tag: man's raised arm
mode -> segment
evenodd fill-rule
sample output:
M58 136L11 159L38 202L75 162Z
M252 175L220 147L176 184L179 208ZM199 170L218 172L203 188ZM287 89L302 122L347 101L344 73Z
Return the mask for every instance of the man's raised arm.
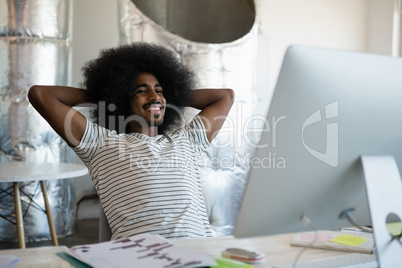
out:
M234 101L234 94L233 90L229 89L198 89L194 90L194 94L191 100L189 102L187 106L202 110L199 114L203 121L205 127L208 140L211 142L215 137L221 128L227 116Z
M39 113L62 138L71 146L77 146L81 140L86 127L86 118L80 113L71 107L81 104L90 102L90 98L88 92L77 88L58 86L44 86L36 85L31 87L28 93L28 98L32 105Z

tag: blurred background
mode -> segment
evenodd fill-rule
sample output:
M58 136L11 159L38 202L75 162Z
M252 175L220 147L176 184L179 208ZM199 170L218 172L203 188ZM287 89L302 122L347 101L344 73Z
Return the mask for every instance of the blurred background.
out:
M81 69L85 62L98 57L100 50L137 40L161 42L173 48L190 64L199 67L208 62L203 55L212 55L210 51L222 53L229 50L234 56L241 55L248 59L246 69L234 70L241 73L250 75L245 79L227 83L207 84L207 86L217 86L221 85L233 87L242 107L235 105L235 115L265 115L267 111L284 54L290 45L302 45L365 52L399 56L400 28L399 16L394 15L397 0L238 0L222 1L219 7L211 13L189 6L189 10L179 8L187 2L180 0L150 0L146 1L112 0L72 0L64 6L71 27L67 39L68 54L65 60L68 69L64 78L57 83L78 87L82 80ZM234 169L228 170L206 166L201 171L204 181L207 207L211 218L216 224L217 234L229 234L232 226L248 169ZM73 206L70 210L75 214L78 220L95 219L99 218L99 203L90 176L73 179ZM250 9L244 11L245 17L232 15L246 24L229 23L223 19L230 9L243 4ZM186 27L185 20L193 19L190 12L209 23L204 25L200 23L192 27ZM167 7L167 2L177 14L177 18L161 17L155 15L166 14L163 9ZM220 23L222 32L209 39L208 29ZM138 37L144 26L151 25L153 29L146 29L147 33L156 33ZM237 144L230 153L245 153L244 149ZM207 157L215 156L220 157L219 151L211 149ZM23 5L30 2L21 0L9 1L2 0L3 3L14 2ZM228 178L222 184L215 184L216 178ZM219 59L223 69L232 66ZM227 182L232 178L237 176L241 181ZM223 185L228 191L216 191ZM200 74L200 78L209 77L208 73ZM133 2L137 5L138 10L133 12ZM216 59L214 55L209 62L213 64ZM204 1L213 7L212 1ZM4 18L0 9L0 21ZM174 33L172 29L178 29L179 34ZM232 37L226 33L235 33ZM235 192L236 186L241 186Z
M255 93L262 104L259 112L265 116L285 51L289 45L302 45L331 48L391 55L392 53L393 20L394 0L255 0L256 22L259 28L258 33L258 44L256 62L256 80ZM73 28L72 35L73 39L72 72L72 86L77 86L82 78L80 70L85 61L98 57L99 50L119 45L119 36L118 1L112 0L73 0ZM92 185L90 179L77 179L76 184L76 195L78 200L92 191ZM79 217L91 216L90 213L80 213Z

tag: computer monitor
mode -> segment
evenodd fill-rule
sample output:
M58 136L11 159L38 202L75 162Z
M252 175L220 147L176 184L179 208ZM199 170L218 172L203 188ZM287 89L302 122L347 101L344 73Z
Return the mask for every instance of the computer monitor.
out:
M346 209L354 209L353 216L356 223L371 226L363 171L360 156L365 155L390 155L394 157L400 170L402 165L402 59L386 56L363 53L294 46L287 50L269 109L259 146L254 157L250 159L251 167L247 184L235 224L233 233L235 237L245 237L324 229L336 229L352 225L345 219L340 219L339 215Z

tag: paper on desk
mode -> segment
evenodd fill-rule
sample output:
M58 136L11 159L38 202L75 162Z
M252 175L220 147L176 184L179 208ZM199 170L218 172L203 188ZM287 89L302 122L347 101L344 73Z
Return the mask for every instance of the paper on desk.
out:
M300 233L294 236L291 242L291 246L297 246L337 250L342 251L362 253L373 253L375 248L374 238L372 233L355 232L341 231L330 231L320 230L322 231Z
M368 240L367 239L362 237L351 235L346 234L342 234L340 235L335 237L330 240L332 242L338 243L344 245L358 247Z
M11 255L0 255L0 268L6 268L11 267L17 263L19 262L19 258L15 256Z
M126 267L164 267L169 268L211 266L216 264L213 257L201 252L179 246L174 244L170 241L158 235L144 234L139 234L129 238L95 244L75 246L71 248L71 252L80 260L93 267L121 268Z

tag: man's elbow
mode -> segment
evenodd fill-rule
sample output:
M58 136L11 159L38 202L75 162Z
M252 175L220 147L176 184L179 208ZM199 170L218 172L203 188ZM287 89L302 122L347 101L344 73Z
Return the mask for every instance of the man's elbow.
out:
M235 97L235 93L233 89L228 88L224 90L226 90L226 97L229 103L232 104L233 104Z
M28 99L32 104L37 103L40 101L41 97L41 86L35 85L33 85L29 90L27 95Z

